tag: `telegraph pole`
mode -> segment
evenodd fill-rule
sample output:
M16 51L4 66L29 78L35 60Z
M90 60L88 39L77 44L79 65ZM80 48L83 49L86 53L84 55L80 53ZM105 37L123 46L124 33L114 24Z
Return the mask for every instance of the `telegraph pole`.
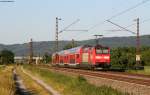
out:
M61 18L56 17L56 28L55 41L56 39L55 48L56 53L58 50L59 44L58 37L59 39L59 34L63 32L64 31L89 31L87 30L68 30L68 28L69 28L73 25L77 23L77 22L81 20L78 19L70 24L66 27L60 31L59 30L59 25L58 27L59 22L58 24L59 20L61 20ZM72 46L73 46L73 45L72 44Z
M33 61L33 43L32 39L30 39L29 46L29 63L30 65Z
M140 51L140 42L139 29L139 18L136 19L137 23L137 33L136 46L136 66L139 66L140 62L140 56L141 58Z
M58 51L58 43L59 45L58 40L58 35L59 31L58 26L58 21L61 20L60 18L56 17L56 31L55 38L56 44L55 48L56 50L54 51Z

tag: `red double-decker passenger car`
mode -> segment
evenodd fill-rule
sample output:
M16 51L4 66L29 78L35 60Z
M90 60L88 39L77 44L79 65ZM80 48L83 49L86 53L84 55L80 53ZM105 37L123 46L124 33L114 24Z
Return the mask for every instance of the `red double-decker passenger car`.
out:
M93 46L86 45L82 46L81 46L73 48L66 50L62 50L64 51L57 52L52 55L52 63L53 65L66 66L73 67L71 66L76 67L88 67L86 68L91 67L91 68L100 67L105 68L110 67L110 49L109 47L105 47L100 45Z

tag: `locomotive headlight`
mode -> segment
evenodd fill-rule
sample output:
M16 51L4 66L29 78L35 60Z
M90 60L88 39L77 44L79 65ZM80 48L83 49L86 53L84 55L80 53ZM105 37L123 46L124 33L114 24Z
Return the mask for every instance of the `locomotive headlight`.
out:
M104 59L109 59L111 57L107 56L104 56Z
M103 57L99 56L96 56L96 59L101 59Z

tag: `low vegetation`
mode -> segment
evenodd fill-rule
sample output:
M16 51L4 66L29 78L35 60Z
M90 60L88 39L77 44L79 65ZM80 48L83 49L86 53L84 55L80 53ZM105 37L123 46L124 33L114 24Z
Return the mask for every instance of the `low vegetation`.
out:
M135 74L139 74L150 75L150 66L146 66L145 65L144 70L127 70L127 72L134 73Z
M31 72L35 75L39 77L44 80L44 81L50 85L55 89L61 93L61 94L66 95L128 95L124 93L122 93L116 90L111 88L112 87L101 86L103 87L97 87L93 85L88 83L82 76L76 77L72 77L61 74L60 73L52 72L46 69L38 69L40 68L33 66L35 67L27 65L23 67L25 68L25 69Z
M0 95L14 95L15 93L15 87L12 74L12 68L14 67L10 66L0 66Z
M52 61L51 57L52 59L52 55L47 53L46 52L43 56L43 61L42 59L43 63L45 63L46 64Z

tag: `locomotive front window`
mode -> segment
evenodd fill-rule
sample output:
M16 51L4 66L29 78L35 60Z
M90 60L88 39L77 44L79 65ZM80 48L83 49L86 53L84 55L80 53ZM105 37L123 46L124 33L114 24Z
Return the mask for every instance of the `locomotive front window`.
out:
M103 49L103 54L108 54L109 53L108 49Z
M96 49L96 54L102 54L103 53L101 49Z
M96 54L108 54L109 53L108 49L102 48L97 48L96 50Z

